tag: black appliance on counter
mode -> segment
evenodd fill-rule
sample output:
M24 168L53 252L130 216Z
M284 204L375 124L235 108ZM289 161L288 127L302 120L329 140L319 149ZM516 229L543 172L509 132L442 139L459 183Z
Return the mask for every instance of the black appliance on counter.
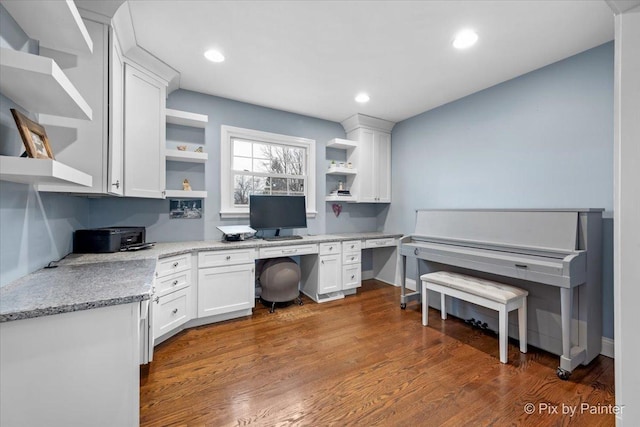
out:
M73 250L74 253L108 253L131 250L145 249L153 246L153 243L147 243L145 240L145 227L110 227L103 228L80 230L75 231L74 235Z

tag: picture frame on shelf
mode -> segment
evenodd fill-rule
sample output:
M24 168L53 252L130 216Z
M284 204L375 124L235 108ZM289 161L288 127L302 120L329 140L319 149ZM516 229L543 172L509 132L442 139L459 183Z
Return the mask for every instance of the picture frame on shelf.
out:
M50 159L54 160L54 158L45 129L42 125L30 119L15 109L10 109L15 121L22 140L25 147L27 156L31 158L46 159Z

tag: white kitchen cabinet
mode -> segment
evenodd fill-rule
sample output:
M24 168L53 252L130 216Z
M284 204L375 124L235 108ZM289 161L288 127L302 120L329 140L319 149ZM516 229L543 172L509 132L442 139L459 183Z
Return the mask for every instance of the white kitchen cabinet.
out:
M346 241L342 243L342 289L345 291L354 289L361 286L361 240L355 241Z
M251 263L205 268L200 268L198 272L198 308L197 313L199 318L230 313L242 310L251 310L255 305L255 265L253 261Z
M62 163L84 172L92 177L92 185L88 187L60 184L42 184L37 187L38 191L63 192L89 194L122 194L122 129L123 65L118 42L113 31L107 25L89 20L83 20L93 42L93 53L87 52L73 56L56 50L41 48L41 55L49 57L61 65L70 81L83 95L93 112L93 120L89 121L44 114L39 115L39 122L46 128L55 158Z
M349 140L357 141L357 147L352 156L352 163L357 166L358 173L354 176L351 191L357 202L364 203L391 203L391 130L394 123L360 114L357 114L342 122Z
M358 174L354 177L353 184L351 191L355 195L357 202L372 203L389 203L391 199L390 191L391 187L391 138L389 133L364 128L360 128L349 134L349 137L358 140L358 147L355 153L355 161L358 165Z
M0 369L2 376L0 383L0 426L137 426L139 422L139 354L140 302L130 303L0 323Z
M191 304L192 300L191 295L192 288L188 286L181 289L162 296L156 297L156 304L153 315L153 328L154 340L175 330L186 323L191 319Z
M319 244L319 249L318 256L305 256L300 258L300 266L302 275L301 280L301 289L303 293L311 298L316 302L325 302L343 298L342 287L342 261L341 244L338 242L327 242Z
M155 345L180 331L182 326L193 318L194 295L192 279L192 253L186 253L158 259L156 266L156 277L154 285L152 324L152 335Z
M167 83L136 66L125 63L124 122L124 195L130 197L157 198L164 198L165 190L165 108Z

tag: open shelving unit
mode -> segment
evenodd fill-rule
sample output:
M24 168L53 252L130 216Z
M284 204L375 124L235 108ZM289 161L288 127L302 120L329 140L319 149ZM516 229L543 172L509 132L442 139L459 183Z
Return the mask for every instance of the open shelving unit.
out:
M34 114L51 115L74 119L93 120L93 111L81 94L53 59L9 48L0 48L0 93L30 113ZM39 46L75 54L91 54L93 50L93 42L73 0L59 1L12 1L0 0L3 6L17 23L29 37L39 41ZM5 156L0 156L0 180L26 184L69 184L90 187L93 180L92 176L52 159L39 159Z
M172 109L165 109L166 123L168 124L198 128L205 129L208 122L208 116L200 114ZM165 161L207 164L208 157L208 153L191 151L185 151L174 149L165 149ZM165 198L201 198L203 199L207 197L207 191L195 190L190 191L178 190L173 190L167 189L165 192Z
M205 128L208 122L208 116L195 113L187 112L171 109L166 109L166 123L201 128Z
M327 169L325 173L326 175L337 176L345 176L347 188L350 188L354 178L357 174L357 167L334 166ZM328 148L332 148L346 151L347 162L351 158L354 151L358 146L358 142L350 140L336 138L327 142L326 147ZM341 196L330 194L325 197L325 202L356 202L357 200L355 195L345 196Z
M57 1L29 0L31 1L1 1L1 3L26 34L30 38L40 41L40 46L73 53L93 53L93 42L74 2L69 0Z
M166 149L165 154L166 160L171 161L185 162L198 163L205 163L208 159L208 153L192 152L178 150L174 150Z
M74 118L92 120L92 109L53 59L5 48L0 48L0 92L20 106L33 113L42 113Z
M193 191L175 190L165 190L165 198L177 198L196 199L201 198L203 199L207 197L207 191L199 191L191 190Z
M93 177L89 175L51 159L37 159L7 156L0 156L0 180L26 184L73 184L90 187L92 184Z

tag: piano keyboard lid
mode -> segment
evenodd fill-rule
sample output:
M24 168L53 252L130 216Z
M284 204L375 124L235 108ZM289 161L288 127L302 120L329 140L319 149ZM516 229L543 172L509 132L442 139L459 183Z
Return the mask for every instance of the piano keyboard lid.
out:
M560 210L417 210L416 227L412 237L437 242L476 246L481 245L491 249L524 248L539 251L550 251L560 253L574 252L578 247L578 210L570 211Z

